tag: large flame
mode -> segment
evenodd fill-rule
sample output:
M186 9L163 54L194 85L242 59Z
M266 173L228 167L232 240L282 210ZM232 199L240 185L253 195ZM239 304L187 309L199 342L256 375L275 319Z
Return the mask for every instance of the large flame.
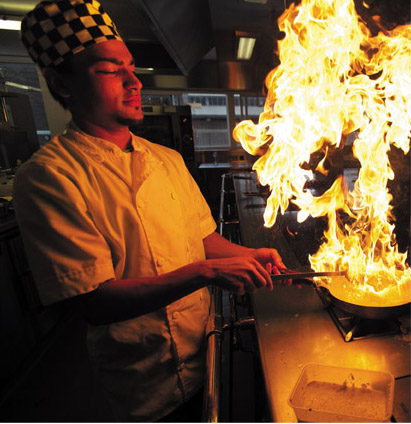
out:
M410 146L411 130L411 25L400 26L391 31L380 32L374 37L356 13L353 0L303 0L299 6L293 4L279 17L278 26L285 36L278 44L280 65L268 74L266 81L268 92L264 109L257 124L247 120L239 123L234 130L234 136L249 153L262 155L254 164L260 183L269 186L271 192L264 215L265 226L270 227L274 224L279 210L283 214L292 202L299 207L298 221L302 222L309 216L326 216L329 223L324 242L310 260L312 268L317 271L343 270L348 272L350 290L360 296L366 293L399 302L410 301L411 270L406 263L406 254L399 252L393 231L391 197L387 188L388 180L395 178L387 154L393 144L407 154ZM353 153L362 165L354 188L350 193L341 175L322 196L315 196L305 187L307 180L313 179L312 171L303 166L314 152L340 148L346 137L355 132ZM340 219L341 215L346 216L345 223Z

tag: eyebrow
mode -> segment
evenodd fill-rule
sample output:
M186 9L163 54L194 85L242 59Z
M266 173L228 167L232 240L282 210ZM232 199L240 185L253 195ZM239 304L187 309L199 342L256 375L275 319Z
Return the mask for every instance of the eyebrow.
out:
M94 57L93 59L93 63L105 62L109 62L118 65L124 65L124 61L116 59L117 58L103 57ZM128 65L135 65L135 61L134 58L132 58Z

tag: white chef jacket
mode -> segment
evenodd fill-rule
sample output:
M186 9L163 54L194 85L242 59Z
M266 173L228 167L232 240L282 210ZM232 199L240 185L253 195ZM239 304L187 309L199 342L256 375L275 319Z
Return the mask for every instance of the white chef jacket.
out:
M216 225L198 187L186 168L180 155L175 151L132 135L133 152L126 153L113 143L86 134L71 123L64 134L55 137L20 167L15 180L15 200L16 214L28 258L42 303L46 305L92 291L101 283L110 279L125 279L158 275L205 258L203 239L215 231ZM160 419L194 394L202 384L204 367L205 327L209 314L209 291L204 288L154 312L132 319L108 325L88 326L88 346L92 362L104 387L109 394L118 420L150 421Z

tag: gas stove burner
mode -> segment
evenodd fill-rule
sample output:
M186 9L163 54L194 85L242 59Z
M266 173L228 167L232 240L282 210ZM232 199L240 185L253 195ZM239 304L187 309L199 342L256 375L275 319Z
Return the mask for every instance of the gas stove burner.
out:
M347 342L375 337L399 334L406 334L410 332L410 327L409 320L403 319L400 317L395 317L384 319L368 319L352 315L342 310L332 303L332 301L323 290L317 289L317 292L332 320L343 338L345 342Z
M355 340L372 337L383 335L388 335L400 333L400 323L398 319L394 318L386 320L362 319L364 318L353 316L343 317L338 319L338 323L342 328L342 334L346 342L353 340Z

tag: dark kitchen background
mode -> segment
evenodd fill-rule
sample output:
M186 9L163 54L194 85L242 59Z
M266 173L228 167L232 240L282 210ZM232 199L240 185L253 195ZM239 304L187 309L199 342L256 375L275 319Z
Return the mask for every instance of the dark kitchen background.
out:
M138 135L176 149L181 153L209 203L213 214L226 238L252 245L260 231L251 223L252 233L247 240L246 220L261 219L261 203L267 198L263 188L253 183L250 173L254 159L233 140L232 131L236 124L246 118L257 122L265 102L264 76L280 62L275 53L278 34L276 21L291 1L283 0L100 0L114 21L136 60L138 76L143 84L143 108L145 119L141 126L131 129ZM105 422L113 419L90 369L84 341L86 325L71 303L42 308L38 303L13 212L12 192L15 169L36 150L64 128L70 117L49 95L45 83L20 42L18 31L0 30L0 284L0 420L8 422ZM240 333L230 331L223 343L221 408L220 420L239 422L266 421L273 419L268 402L257 338L252 326L245 325ZM396 234L401 250L406 251L410 244L410 158L393 149L389 155L397 178L390 185L397 225ZM410 22L410 0L384 1L356 1L356 9L374 33L380 29L370 15L381 15L380 25L388 29ZM295 230L294 224L282 222L284 230L281 240L294 244L293 252L299 265L307 265L307 250L315 248L322 226L320 221ZM18 20L36 4L37 0L0 0L0 18L10 21ZM224 315L228 320L246 318L252 313L248 302L223 296ZM402 376L404 401L398 401L396 421L409 420L409 376ZM239 60L237 52L240 37L256 39L251 58ZM351 169L358 167L348 146L344 153L344 162ZM245 203L238 199L238 189L256 203ZM233 302L239 316L232 317ZM224 196L221 200L222 181L225 181ZM243 214L242 206L252 215ZM268 237L265 231L259 242ZM243 229L239 226L243 215Z

